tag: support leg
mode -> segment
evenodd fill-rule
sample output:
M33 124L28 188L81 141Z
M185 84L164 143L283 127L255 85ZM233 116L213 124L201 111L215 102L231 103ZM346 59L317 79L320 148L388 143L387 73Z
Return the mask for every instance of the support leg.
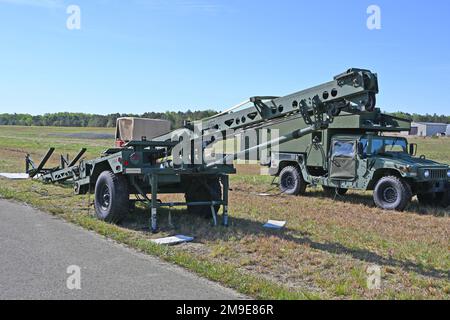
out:
M172 216L172 206L170 206L169 209L168 218L168 222L169 228L174 229L175 227L173 223Z
M223 210L223 225L226 227L228 227L228 202L229 182L229 177L228 175L224 175L222 176L223 192L223 203L224 201Z
M30 171L30 167L34 168L34 166L32 162L31 158L29 154L27 154L26 157L26 173L28 174Z
M213 224L216 228L217 224L217 214L215 210L214 205L211 205L211 211L213 219Z
M154 173L151 178L151 190L152 194L151 203L151 229L152 233L157 233L158 231L157 218L158 200L157 202L158 182L158 176Z

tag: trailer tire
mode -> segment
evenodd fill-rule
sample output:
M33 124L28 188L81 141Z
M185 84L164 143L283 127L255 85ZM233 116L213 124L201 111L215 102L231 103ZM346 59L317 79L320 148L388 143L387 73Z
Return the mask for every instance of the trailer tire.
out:
M185 194L186 202L220 201L222 200L222 189L219 178L214 178L203 181L194 180L190 182L191 185L189 189ZM188 204L187 208L189 214L196 215L201 217L207 219L212 217L211 206L189 206ZM220 205L216 205L214 208L215 212L218 213L220 209Z
M398 211L403 211L406 207L411 201L412 197L412 193L411 188L407 182L403 181L399 178L394 176L388 176L380 179L377 183L374 190L373 196L376 206L380 208L385 210Z
M301 195L305 194L307 184L298 168L294 166L287 166L281 170L279 177L280 181L280 190L283 194L290 195Z
M122 175L116 175L109 171L104 171L97 179L95 190L95 198L94 203L96 215L98 219L109 223L117 223L121 222L128 212L130 205L128 185L126 178Z

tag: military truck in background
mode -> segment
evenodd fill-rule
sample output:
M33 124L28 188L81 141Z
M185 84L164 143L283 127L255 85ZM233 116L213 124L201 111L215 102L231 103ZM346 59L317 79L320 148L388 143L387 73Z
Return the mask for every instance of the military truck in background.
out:
M375 204L382 209L402 211L416 194L420 204L447 207L450 202L450 173L449 166L426 159L425 155L417 156L417 144L409 143L405 138L392 133L410 130L411 122L381 113L378 108L372 112L358 113L343 112L324 130L318 131L290 142L281 144L278 151L271 154L270 163L265 163L270 167L269 171L271 175L278 176L281 193L293 195L303 195L308 186L322 186L325 192L332 196L343 196L349 189L372 190ZM281 135L295 127L307 127L302 117L294 117L270 128L280 130Z

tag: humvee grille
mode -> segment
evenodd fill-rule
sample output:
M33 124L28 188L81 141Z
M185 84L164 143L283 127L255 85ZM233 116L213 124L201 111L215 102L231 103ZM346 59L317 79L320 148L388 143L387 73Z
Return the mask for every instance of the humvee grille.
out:
M432 169L433 170L430 170L431 174L430 178L434 180L447 179L447 170L445 169Z

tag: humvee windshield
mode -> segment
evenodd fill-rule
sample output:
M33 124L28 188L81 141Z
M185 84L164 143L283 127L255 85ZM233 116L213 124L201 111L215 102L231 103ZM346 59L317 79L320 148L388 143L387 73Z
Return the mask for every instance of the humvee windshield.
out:
M363 155L377 155L395 152L400 153L407 153L407 147L408 143L407 143L406 139L398 137L388 137L374 136L369 138L365 137L361 138L360 142ZM370 138L371 143L368 142Z

